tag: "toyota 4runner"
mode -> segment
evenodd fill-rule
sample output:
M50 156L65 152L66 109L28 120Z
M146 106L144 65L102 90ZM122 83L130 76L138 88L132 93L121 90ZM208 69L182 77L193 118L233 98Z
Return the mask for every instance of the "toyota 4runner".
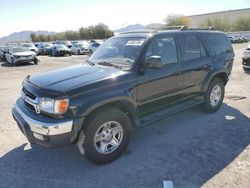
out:
M234 59L234 52L229 40L223 32L198 29L181 29L156 32L150 31L124 33L109 39L97 49L95 53L84 63L78 65L32 76L27 76L22 84L21 96L17 100L11 112L19 127L30 143L34 143L46 146L56 146L77 143L80 153L85 155L87 159L97 164L102 164L110 162L118 158L128 146L131 134L131 129L141 127L193 106L201 104L207 112L214 112L218 110L223 102L225 85L227 84L231 72Z

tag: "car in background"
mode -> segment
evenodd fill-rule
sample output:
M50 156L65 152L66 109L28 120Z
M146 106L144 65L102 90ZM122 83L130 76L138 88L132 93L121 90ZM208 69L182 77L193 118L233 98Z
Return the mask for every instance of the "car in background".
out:
M39 43L37 47L38 49L38 54L41 55L50 55L51 53L51 49L53 46L53 44L49 43Z
M6 61L6 54L8 51L10 47L11 46L6 46L4 45L0 47L0 59L4 61Z
M247 42L247 39L245 37L241 36L228 36L228 40L229 39L231 43L240 43Z
M67 46L69 48L73 47L72 46L72 43L69 41L57 41L53 44L61 44Z
M98 42L92 42L89 46L89 52L90 54L94 53L101 44Z
M34 44L30 43L22 43L21 46L23 46L25 48L29 49L31 51L36 52L34 53L38 54L38 49L37 48Z
M6 58L7 62L15 66L19 64L26 63L34 62L34 64L37 64L38 62L37 56L35 52L28 50L30 49L25 48L22 46L15 46L17 47L10 48L6 54Z
M72 45L71 50L73 54L78 54L80 55L89 53L89 43L85 41L83 42L79 42Z
M245 49L242 56L242 64L243 68L245 71L249 71L250 69L250 45L249 43L248 48Z
M71 56L72 54L71 50L65 45L61 44L54 44L52 48L51 47L51 51L50 55L53 56L63 56L67 55Z

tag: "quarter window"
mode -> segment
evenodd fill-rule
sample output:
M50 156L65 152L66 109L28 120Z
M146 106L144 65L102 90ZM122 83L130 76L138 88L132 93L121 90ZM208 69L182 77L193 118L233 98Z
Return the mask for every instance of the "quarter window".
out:
M154 38L152 42L148 47L146 51L145 57L145 61L151 56L160 56L163 65L166 64L177 63L177 56L176 45L174 37L162 37L160 38Z

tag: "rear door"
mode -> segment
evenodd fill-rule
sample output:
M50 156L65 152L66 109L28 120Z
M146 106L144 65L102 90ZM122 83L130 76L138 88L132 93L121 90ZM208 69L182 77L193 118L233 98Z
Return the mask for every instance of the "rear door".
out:
M202 41L195 33L185 33L180 35L180 40L181 56L181 60L183 68L182 67L183 82L184 86L183 91L187 96L189 95L191 96L196 95L199 93L206 78L212 68L213 62L212 58L208 56L207 50L206 50Z

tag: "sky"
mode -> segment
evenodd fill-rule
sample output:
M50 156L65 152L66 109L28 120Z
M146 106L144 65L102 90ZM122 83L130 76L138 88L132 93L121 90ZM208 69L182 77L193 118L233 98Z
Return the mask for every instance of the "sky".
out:
M25 30L30 30L34 31L41 30L53 31L58 32L68 30L77 30L81 27L103 23L107 25L112 29L118 29L127 25L138 23L144 25L151 23L163 23L164 18L169 14L193 15L228 10L250 8L250 0L186 0L106 0L42 0L0 0L0 37L6 36L14 32L17 32Z

